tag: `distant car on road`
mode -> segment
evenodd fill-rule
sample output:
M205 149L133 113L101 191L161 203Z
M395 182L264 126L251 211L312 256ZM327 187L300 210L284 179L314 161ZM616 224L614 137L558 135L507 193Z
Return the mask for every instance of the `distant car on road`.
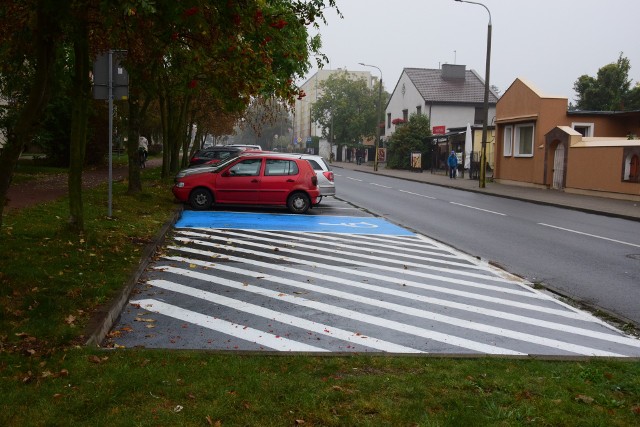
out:
M176 198L183 203L189 203L194 210L206 210L217 204L286 206L292 213L301 214L306 213L312 206L317 204L320 193L317 176L310 163L300 155L284 155L277 153L245 152L221 162L217 166L189 169L187 173L178 173L172 191Z
M240 148L245 150L262 151L262 147L260 145L240 144L232 144L224 146L227 147L231 147Z

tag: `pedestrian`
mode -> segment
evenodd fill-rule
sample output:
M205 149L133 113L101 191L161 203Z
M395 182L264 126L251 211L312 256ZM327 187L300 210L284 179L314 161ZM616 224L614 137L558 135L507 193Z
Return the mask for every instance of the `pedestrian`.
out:
M451 151L451 153L447 161L449 168L449 173L450 179L455 179L456 177L456 173L458 165L458 159L456 155L455 151Z
M358 149L356 153L357 159L357 165L361 165L362 163L362 159L363 155L362 153L362 149Z

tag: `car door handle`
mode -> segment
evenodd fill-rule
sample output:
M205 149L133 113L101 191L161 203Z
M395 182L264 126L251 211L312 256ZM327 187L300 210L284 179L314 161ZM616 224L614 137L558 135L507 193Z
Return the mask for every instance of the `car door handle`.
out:
M253 183L257 183L260 181L258 179L254 179L250 181Z
M293 179L288 179L287 182L295 182L295 180Z

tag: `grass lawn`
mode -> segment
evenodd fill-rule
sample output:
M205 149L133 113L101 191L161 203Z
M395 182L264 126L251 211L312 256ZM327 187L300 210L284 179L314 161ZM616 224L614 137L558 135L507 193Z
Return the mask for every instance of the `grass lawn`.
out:
M633 360L588 359L574 360L547 360L486 357L466 358L388 356L320 356L133 349L108 350L83 346L93 313L117 294L139 263L142 250L177 208L170 192L171 180L160 181L158 168L143 171L145 191L137 196L126 195L126 183L114 183L113 218L107 218L106 186L84 192L86 234L78 237L65 230L68 207L66 199L5 215L0 240L0 426L106 425L111 426L297 426L469 426L474 425L607 426L640 425L640 362Z

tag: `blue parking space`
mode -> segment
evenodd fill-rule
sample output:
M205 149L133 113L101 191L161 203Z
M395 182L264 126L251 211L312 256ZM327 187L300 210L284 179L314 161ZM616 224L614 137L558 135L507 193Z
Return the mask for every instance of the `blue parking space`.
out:
M184 211L181 218L176 224L176 228L203 228L226 229L263 230L304 232L317 232L372 235L413 236L414 234L403 228L393 224L381 218L371 217L337 216L323 216L258 213L222 212L210 212Z

